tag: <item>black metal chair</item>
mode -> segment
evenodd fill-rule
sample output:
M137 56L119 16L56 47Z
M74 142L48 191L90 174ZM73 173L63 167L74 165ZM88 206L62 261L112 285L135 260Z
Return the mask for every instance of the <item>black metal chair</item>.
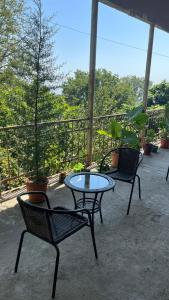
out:
M127 211L127 215L129 214L132 196L136 177L138 178L139 195L139 199L141 199L141 193L140 178L137 172L138 167L141 162L143 158L143 156L141 152L135 149L129 148L116 148L118 149L113 149L106 154L102 160L100 165L100 169L99 172L104 173L114 179L117 180L129 183L132 185L129 200ZM103 171L105 168L105 164L106 160L110 155L110 154L114 152L118 152L119 156L117 168L115 170L111 168L107 171Z
M169 168L168 166L166 177L166 182L168 179L169 172Z
M65 239L81 229L85 226L90 226L95 256L97 260L97 252L94 233L94 229L91 218L90 212L86 209L69 210L65 208L61 207L56 207L51 210L48 198L46 194L42 192L26 192L28 193L23 193L19 196L17 198L25 222L26 228L21 234L17 255L15 266L15 272L17 272L20 256L24 235L27 232L49 243L55 247L56 251L56 258L54 276L53 281L52 298L56 297L55 296L56 285L59 262L60 250L59 252L58 244ZM36 194L43 195L46 201L48 208L44 208L40 207L22 199L23 195ZM88 219L80 214L84 213L88 215Z

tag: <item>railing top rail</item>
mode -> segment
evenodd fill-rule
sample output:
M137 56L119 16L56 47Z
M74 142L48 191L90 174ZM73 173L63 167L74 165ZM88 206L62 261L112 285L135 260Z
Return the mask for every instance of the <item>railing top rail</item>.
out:
M87 117L85 118L76 119L60 120L56 121L44 122L38 123L38 126L49 125L49 126L61 124L64 124L72 122L77 122L86 121L90 119ZM34 127L34 124L28 124L30 123L23 125L15 125L4 127L0 127L0 131L5 131L13 129L25 128ZM125 116L127 114L125 113L116 113L118 114L114 114L99 116L95 116L94 119L96 120L108 118L115 117ZM163 109L151 110L147 110L147 112L148 114L161 112L165 109L161 108Z
M49 125L55 125L63 123L75 122L86 121L90 118L81 118L79 119L74 119L62 120L56 121L44 122L38 123L38 126ZM30 127L34 127L34 124L28 124L30 123L23 125L16 125L4 127L0 127L0 131L15 129L24 128Z

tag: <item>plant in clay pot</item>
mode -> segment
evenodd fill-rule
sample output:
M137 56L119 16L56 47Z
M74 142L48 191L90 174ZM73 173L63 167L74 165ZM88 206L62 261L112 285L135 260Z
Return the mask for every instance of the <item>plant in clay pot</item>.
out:
M169 147L169 104L166 104L165 107L164 113L164 117L162 121L160 122L159 127L160 127L159 134L161 146L161 148L165 148L168 149Z
M155 131L152 129L147 129L145 138L144 139L143 150L144 148L144 155L150 155L153 149L153 145L152 143L155 139Z
M67 175L66 171L61 171L59 174L59 183L62 183L60 184L64 183L64 179L65 179Z
M25 21L26 22L24 36L22 40L24 52L22 58L23 62L21 68L23 65L24 70L20 69L28 82L26 98L31 103L29 112L29 116L32 128L32 132L28 141L27 149L27 161L22 163L26 165L27 173L29 177L26 183L28 191L46 191L48 182L47 178L49 169L46 165L48 145L42 132L40 123L47 118L46 112L49 104L47 100L52 89L54 89L54 85L58 77L55 72L54 61L52 50L52 46L53 46L51 38L55 32L53 26L49 24L49 19L44 19L41 0L34 0L32 8ZM31 195L30 201L39 202L44 200L35 195Z
M109 131L102 130L98 130L97 132L102 135L112 138L115 143L115 148L122 147L129 147L137 149L141 148L140 147L140 134L148 120L148 116L143 112L143 108L141 107L137 107L127 112L126 117L122 122L114 120L111 121ZM113 153L112 160L112 167L117 167L118 163L118 151L117 153Z
M121 146L122 140L121 142L122 131L122 127L120 123L115 120L112 120L110 124L109 131L101 130L96 131L101 135L105 136L109 138L113 139L115 149ZM111 166L114 168L116 168L118 164L118 159L119 157L118 150L116 150L112 153L111 162ZM108 167L107 165L106 170Z

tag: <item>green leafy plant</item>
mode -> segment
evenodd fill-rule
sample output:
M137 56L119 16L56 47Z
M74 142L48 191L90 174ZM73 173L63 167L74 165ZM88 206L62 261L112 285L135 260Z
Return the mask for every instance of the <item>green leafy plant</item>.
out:
M116 143L117 147L125 145L135 148L139 148L140 140L140 135L141 131L145 128L146 124L147 124L148 118L147 114L143 112L143 108L141 107L137 107L127 113L126 117L124 121L120 123L120 122L115 120L111 121L109 131L102 130L98 130L97 132L102 135L104 135L108 137L113 139Z
M103 135L114 140L116 147L120 146L122 141L121 139L122 135L122 126L118 121L114 120L112 120L109 127L109 131L103 130L98 130L97 132L101 135Z
M73 166L73 172L80 172L84 170L85 165L80 162L76 164Z
M144 139L145 143L150 143L154 142L156 138L156 134L154 130L152 129L147 129L145 138Z
M162 121L160 122L159 127L160 129L159 134L160 138L168 140L169 138L169 104L166 104L164 110L164 117Z

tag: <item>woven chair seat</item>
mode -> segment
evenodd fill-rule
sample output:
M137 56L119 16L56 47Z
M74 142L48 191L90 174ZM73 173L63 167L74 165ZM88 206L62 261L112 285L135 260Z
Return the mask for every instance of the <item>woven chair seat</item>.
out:
M51 223L51 227L54 241L56 243L58 243L75 232L77 231L88 223L88 219L84 217L77 214L53 214L50 219ZM67 210L61 207L55 207L52 209L57 210Z
M119 179L117 180L122 181L131 182L133 180L134 176L135 175L119 171L114 171L116 172L105 172L105 174L106 174L112 178L115 179Z

